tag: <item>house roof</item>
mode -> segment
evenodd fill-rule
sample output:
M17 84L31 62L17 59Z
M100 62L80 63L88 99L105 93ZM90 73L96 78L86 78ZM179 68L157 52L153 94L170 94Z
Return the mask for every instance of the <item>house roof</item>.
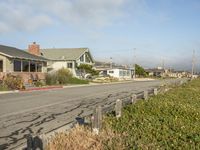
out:
M47 59L40 56L37 56L29 53L23 50L13 47L2 45L0 45L0 54L10 58L14 58L25 59L31 60L42 61L47 61Z
M54 60L76 60L80 58L82 54L83 55L86 52L88 52L93 62L94 62L92 57L90 53L88 48L53 48L49 49L42 49L40 50L42 55L43 56L49 59Z

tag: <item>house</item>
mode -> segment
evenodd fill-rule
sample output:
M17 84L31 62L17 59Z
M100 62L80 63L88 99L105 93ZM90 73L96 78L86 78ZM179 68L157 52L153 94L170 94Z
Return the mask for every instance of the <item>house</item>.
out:
M134 70L133 68L130 68L125 65L121 65L114 63L102 62L98 61L96 62L95 63L95 70L99 71L100 73L98 74L105 76L109 76L114 77L120 79L126 80L126 79L128 80L133 78Z
M107 71L107 75L109 75L109 76L121 79L126 80L132 79L133 77L134 70L129 68L111 68L113 69L108 69Z
M81 76L81 73L77 70L77 66L81 65L79 64L84 64L93 65L94 63L93 57L92 56L88 48L58 48L40 49L35 42L31 45L37 48L35 49L30 49L29 47L29 53L39 56L41 56L48 59L47 67L47 71L50 72L52 72L58 70L62 68L66 68L70 70L73 74L74 76L79 77Z
M8 46L0 45L0 79L1 81L3 77L10 73L13 75L22 77L22 78L25 83L30 81L37 80L41 80L45 79L45 74L47 71L46 66L47 68L47 59L39 56L33 55L23 50L13 47ZM35 48L30 46L30 48Z
M167 70L159 68L155 68L153 69L145 69L145 70L148 74L150 76L161 77L165 77L165 76L167 72Z
M191 73L184 71L177 71L171 70L167 75L169 76L167 77L178 78L189 77L187 78L191 77Z

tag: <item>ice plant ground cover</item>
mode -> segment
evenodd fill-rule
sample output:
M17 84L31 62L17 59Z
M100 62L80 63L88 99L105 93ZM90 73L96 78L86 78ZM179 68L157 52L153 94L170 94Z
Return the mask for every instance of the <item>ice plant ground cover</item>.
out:
M133 105L124 108L122 117L117 120L112 115L106 118L106 122L109 127L115 132L124 136L120 136L123 140L123 144L126 149L190 149L200 149L200 79L196 79L189 83L172 89L168 92L164 94L160 94L156 96L150 98L146 101L142 100Z
M118 119L115 118L114 114L110 114L104 117L103 129L101 131L99 135L93 134L89 128L82 127L78 126L73 129L68 133L63 133L59 134L52 140L48 146L48 149L54 150L57 149L80 149L84 150L89 149L97 149L101 150L106 149L106 150L115 149L119 150L124 149L196 149L200 149L200 79L196 79L186 84L178 87L174 87L166 93L151 97L147 100L138 100L135 104L127 106L123 110L122 117Z

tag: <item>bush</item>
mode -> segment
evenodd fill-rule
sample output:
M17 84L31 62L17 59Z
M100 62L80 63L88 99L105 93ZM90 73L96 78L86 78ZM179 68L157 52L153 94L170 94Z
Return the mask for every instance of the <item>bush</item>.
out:
M9 74L4 78L3 82L3 86L8 89L13 90L19 90L24 88L23 83L23 82L22 78L18 76L14 76L10 74Z
M45 83L41 81L37 81L33 84L37 87L41 87L45 85Z
M61 84L59 85L72 84L88 84L88 81L87 80L83 80L73 77L71 72L67 69L62 68L62 69L59 70L54 73L50 74L47 74L46 79L46 84L49 85L54 85Z
M49 85L54 85L58 84L57 79L57 78L56 74L47 74L46 77L46 84Z
M9 89L6 87L2 84L0 84L0 91L7 91Z
M57 79L60 85L61 84L67 84L72 77L72 73L67 69L61 68L63 69L59 69L56 73Z
M82 80L74 77L72 78L70 78L68 83L71 84L88 84L90 82L86 80Z

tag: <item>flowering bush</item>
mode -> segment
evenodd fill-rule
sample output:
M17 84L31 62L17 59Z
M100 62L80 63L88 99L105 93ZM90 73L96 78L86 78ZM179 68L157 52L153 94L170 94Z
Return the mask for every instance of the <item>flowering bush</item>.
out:
M23 81L21 77L12 75L11 74L7 74L9 75L5 75L7 76L3 79L2 84L5 88L12 90L19 90L24 88L23 83Z

